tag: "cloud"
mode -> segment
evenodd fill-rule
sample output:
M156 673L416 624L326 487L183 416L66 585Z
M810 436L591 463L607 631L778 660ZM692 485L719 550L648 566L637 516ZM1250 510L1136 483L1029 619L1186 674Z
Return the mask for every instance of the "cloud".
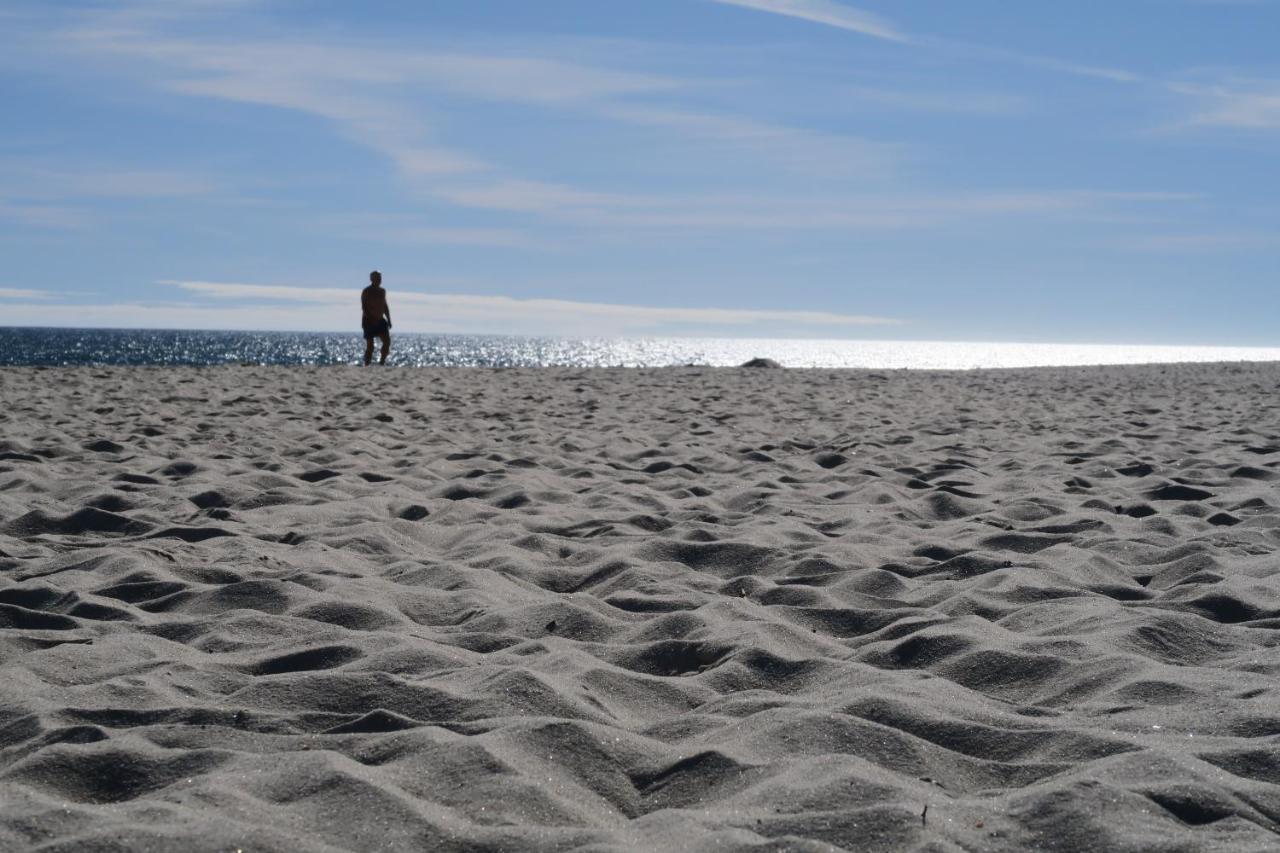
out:
M694 332L703 329L733 329L765 335L778 327L835 330L899 324L891 318L810 310L660 307L550 299L519 299L496 295L440 294L388 288L395 328L402 331L441 331L483 333L623 335L631 333ZM201 299L191 303L153 305L128 324L163 322L183 324L182 328L218 328L341 329L353 326L355 294L351 288L338 288L197 281L162 281ZM82 317L118 317L122 313L116 306L79 308ZM76 312L74 306L59 306L66 309L52 320ZM230 308L219 303L235 302Z
M1078 63L1061 59L931 37L909 37L882 17L827 0L710 0L717 3L742 7L801 19L885 40L993 58L1027 66L1042 68L1072 75L1126 83L1138 82L1142 78L1129 70Z
M411 212L353 212L316 216L311 226L326 233L339 234L346 239L417 246L445 246L556 250L558 246L533 229L493 225L482 222L474 224L476 217L468 217L466 224L456 224L438 213L426 214Z
M909 40L886 20L874 14L842 5L831 0L711 0L713 2L791 17L846 30L879 39L897 42L904 42Z
M35 228L67 230L85 228L91 220L85 211L72 207L36 203L0 197L0 221L6 221L22 226Z
M45 168L37 162L16 159L0 161L0 173L9 189L25 197L45 199L73 197L82 198L175 198L211 195L220 187L212 180L204 176L184 172L140 169L88 168Z
M490 170L493 165L470 153L441 144L419 101L422 95L445 93L498 101L546 105L580 104L644 93L670 92L683 84L663 75L620 72L550 59L398 48L387 44L360 46L279 40L180 38L140 26L131 17L123 24L109 20L64 34L63 46L149 63L161 70L151 78L160 87L177 93L274 107L313 115L334 123L346 137L389 158L406 177L432 177Z
M134 73L144 71L153 85L182 94L271 107L324 119L343 135L394 164L412 198L501 216L468 215L458 227L434 215L369 229L361 237L412 244L510 248L547 248L530 226L535 222L615 238L632 230L701 231L871 231L931 228L988 216L1096 217L1121 204L1170 202L1175 196L1069 191L868 193L866 189L889 185L864 180L852 192L836 178L892 176L906 150L901 146L687 106L671 96L709 90L665 73L632 73L571 62L492 51L354 39L309 40L297 33L276 40L247 34L235 40L215 35L180 36L148 15L83 18L81 28L63 33L61 44L83 54L123 58ZM627 187L635 178L624 167L610 188L511 178L503 165L444 141L436 111L453 108L449 95L573 111L594 118L662 131L662 142L692 140L721 164L724 152L745 152L765 158L770 165L833 180L786 187L777 167L737 174L736 193L706 193ZM890 23L849 6L826 0L714 0L720 3L799 18L893 41L906 40ZM144 170L108 174L78 173L62 177L65 186L83 194L198 194L212 189L197 176ZM853 96L920 110L992 111L1019 106L1018 100L904 93L854 87ZM72 222L71 211L4 203L0 197L0 217L27 222ZM1020 62L1056 62L1004 52L972 48L978 55ZM917 49L940 50L948 43L915 38ZM216 2L199 2L202 13L218 9ZM143 7L164 10L166 3L147 2ZM688 172L694 158L676 165ZM1075 69L1110 74L1106 69Z
M251 71L205 78L168 81L164 87L175 92L264 105L315 115L333 122L346 137L389 158L403 174L413 177L457 174L489 169L488 164L473 155L438 144L432 140L433 132L408 106L393 99L371 93L343 92L340 87L320 74L316 78L282 77L271 71Z
M1219 84L1207 85L1178 83L1170 86L1172 92L1193 97L1200 102L1201 108L1185 123L1192 126L1205 126L1256 130L1280 128L1280 80L1231 80Z
M56 180L63 185L68 194L78 195L112 197L184 197L211 194L218 188L212 180L200 176L175 172L147 170L126 170L57 175Z
M12 288L8 288L0 287L0 299L35 299L39 300L52 298L52 295L44 291L32 289Z
M865 86L851 86L840 90L843 95L859 101L901 111L979 115L1003 115L1025 112L1031 103L1028 98L1009 94L966 91L946 92L928 92L899 90Z
M415 54L402 60L407 75L429 81L432 85L460 94L496 100L546 104L605 100L634 95L668 92L682 88L684 84L678 80L664 75L628 73L543 58L512 57L450 53Z
M443 186L434 191L434 195L458 205L477 209L524 213L549 213L572 212L590 213L601 210L631 207L646 207L661 204L658 199L632 195L583 190L565 185L534 181L508 180L465 186Z
M1177 233L1148 235L1134 238L1123 243L1124 248L1153 253L1193 253L1227 251L1232 252L1267 249L1280 246L1280 235L1254 232L1235 233Z
M1017 63L1076 76L1103 80L1119 83L1140 83L1143 78L1135 72L1118 68L1083 64L1051 57L1032 55L1006 51L997 51L1004 57Z
M165 69L155 80L162 88L181 94L268 106L317 116L333 123L345 137L390 159L401 174L433 184L440 177L498 172L500 167L476 155L439 143L436 127L420 103L443 93L499 102L577 110L593 118L658 128L683 138L703 140L766 157L773 165L832 173L884 171L898 159L897 147L877 142L774 125L732 115L718 115L634 102L638 96L667 96L690 85L668 75L624 72L550 59L423 49L243 40L230 44L213 39L184 39L111 27L83 28L70 37L74 46L155 63Z
M779 168L833 179L851 176L882 178L893 173L904 155L903 146L672 105L667 97L694 85L666 75L623 72L552 59L356 42L309 43L297 40L178 38L161 31L106 19L73 32L66 41L77 49L122 56L159 67L151 76L157 85L175 92L295 111L329 120L346 137L390 160L418 193L474 210L538 216L551 222L598 229L648 228L755 229L922 227L952 216L944 199L833 197L836 193L708 198L613 192L507 177L502 165L443 143L431 108L439 108L438 93L562 109L572 106L593 118L658 129L667 139L694 140L720 161L729 150L759 156L774 167L760 176L774 175ZM828 0L715 0L895 40L903 38L892 26L869 14ZM412 243L517 246L527 239L509 228L401 229L381 236ZM939 110L948 105L968 111L1008 107L973 98L909 97L863 89L861 97L889 99L913 108ZM1010 200L989 196L951 199L959 209L981 213ZM1029 194L1022 194L1035 210L1045 209Z
M411 226L395 226L379 232L368 233L370 238L419 245L483 246L501 248L538 248L541 244L526 233L516 229L502 228L474 228Z
M858 138L798 129L760 122L739 117L648 106L621 105L604 109L602 115L624 122L676 131L684 135L712 141L722 148L736 148L755 152L789 168L832 176L851 172L861 174L884 173L899 160L899 147Z
M1092 191L1088 190L962 192L926 194L857 194L803 198L762 194L659 196L581 191L567 186L529 182L501 182L439 189L436 193L453 203L471 208L526 214L551 221L598 229L658 229L823 230L862 231L934 227L948 223L967 222L979 217L1026 216L1090 218L1108 217L1117 206L1179 203L1198 198L1186 193Z

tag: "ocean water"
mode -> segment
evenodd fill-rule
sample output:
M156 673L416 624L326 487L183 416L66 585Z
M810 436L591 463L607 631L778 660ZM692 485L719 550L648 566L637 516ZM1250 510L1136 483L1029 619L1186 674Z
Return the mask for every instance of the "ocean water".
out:
M959 369L1187 362L1280 361L1280 348L893 341L677 338L581 338L468 335L395 334L390 364L397 366L520 367L559 366L590 367L735 366L755 357L770 357L786 367L912 369ZM0 327L0 365L48 366L69 365L358 365L363 355L364 341L356 335L333 333L72 329Z

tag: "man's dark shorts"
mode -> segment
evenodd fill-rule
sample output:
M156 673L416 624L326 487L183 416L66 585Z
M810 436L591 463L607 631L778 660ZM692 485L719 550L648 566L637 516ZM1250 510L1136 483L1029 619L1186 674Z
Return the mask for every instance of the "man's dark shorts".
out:
M387 336L389 333L389 328L386 319L383 318L373 323L362 323L364 335L365 339L372 339Z

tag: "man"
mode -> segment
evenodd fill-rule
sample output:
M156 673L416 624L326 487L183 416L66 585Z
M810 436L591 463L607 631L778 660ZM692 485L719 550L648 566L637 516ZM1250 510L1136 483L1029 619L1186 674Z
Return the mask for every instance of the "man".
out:
M381 285L381 273L376 270L370 273L370 285L363 289L361 296L362 314L362 324L366 345L363 365L367 366L371 363L375 338L381 338L381 353L380 364L385 365L389 353L391 320L385 292Z

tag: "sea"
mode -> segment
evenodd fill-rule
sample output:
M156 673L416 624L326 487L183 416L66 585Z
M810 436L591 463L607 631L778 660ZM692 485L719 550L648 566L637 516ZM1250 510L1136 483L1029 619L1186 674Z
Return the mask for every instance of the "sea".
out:
M1197 362L1280 361L1280 348L1248 347L929 341L762 339L661 337L615 338L536 337L491 335L395 334L390 367L601 367L736 366L754 358L769 358L788 368L966 369ZM0 366L134 365L145 366L271 365L355 365L361 362L365 342L358 336L345 333L0 327Z

